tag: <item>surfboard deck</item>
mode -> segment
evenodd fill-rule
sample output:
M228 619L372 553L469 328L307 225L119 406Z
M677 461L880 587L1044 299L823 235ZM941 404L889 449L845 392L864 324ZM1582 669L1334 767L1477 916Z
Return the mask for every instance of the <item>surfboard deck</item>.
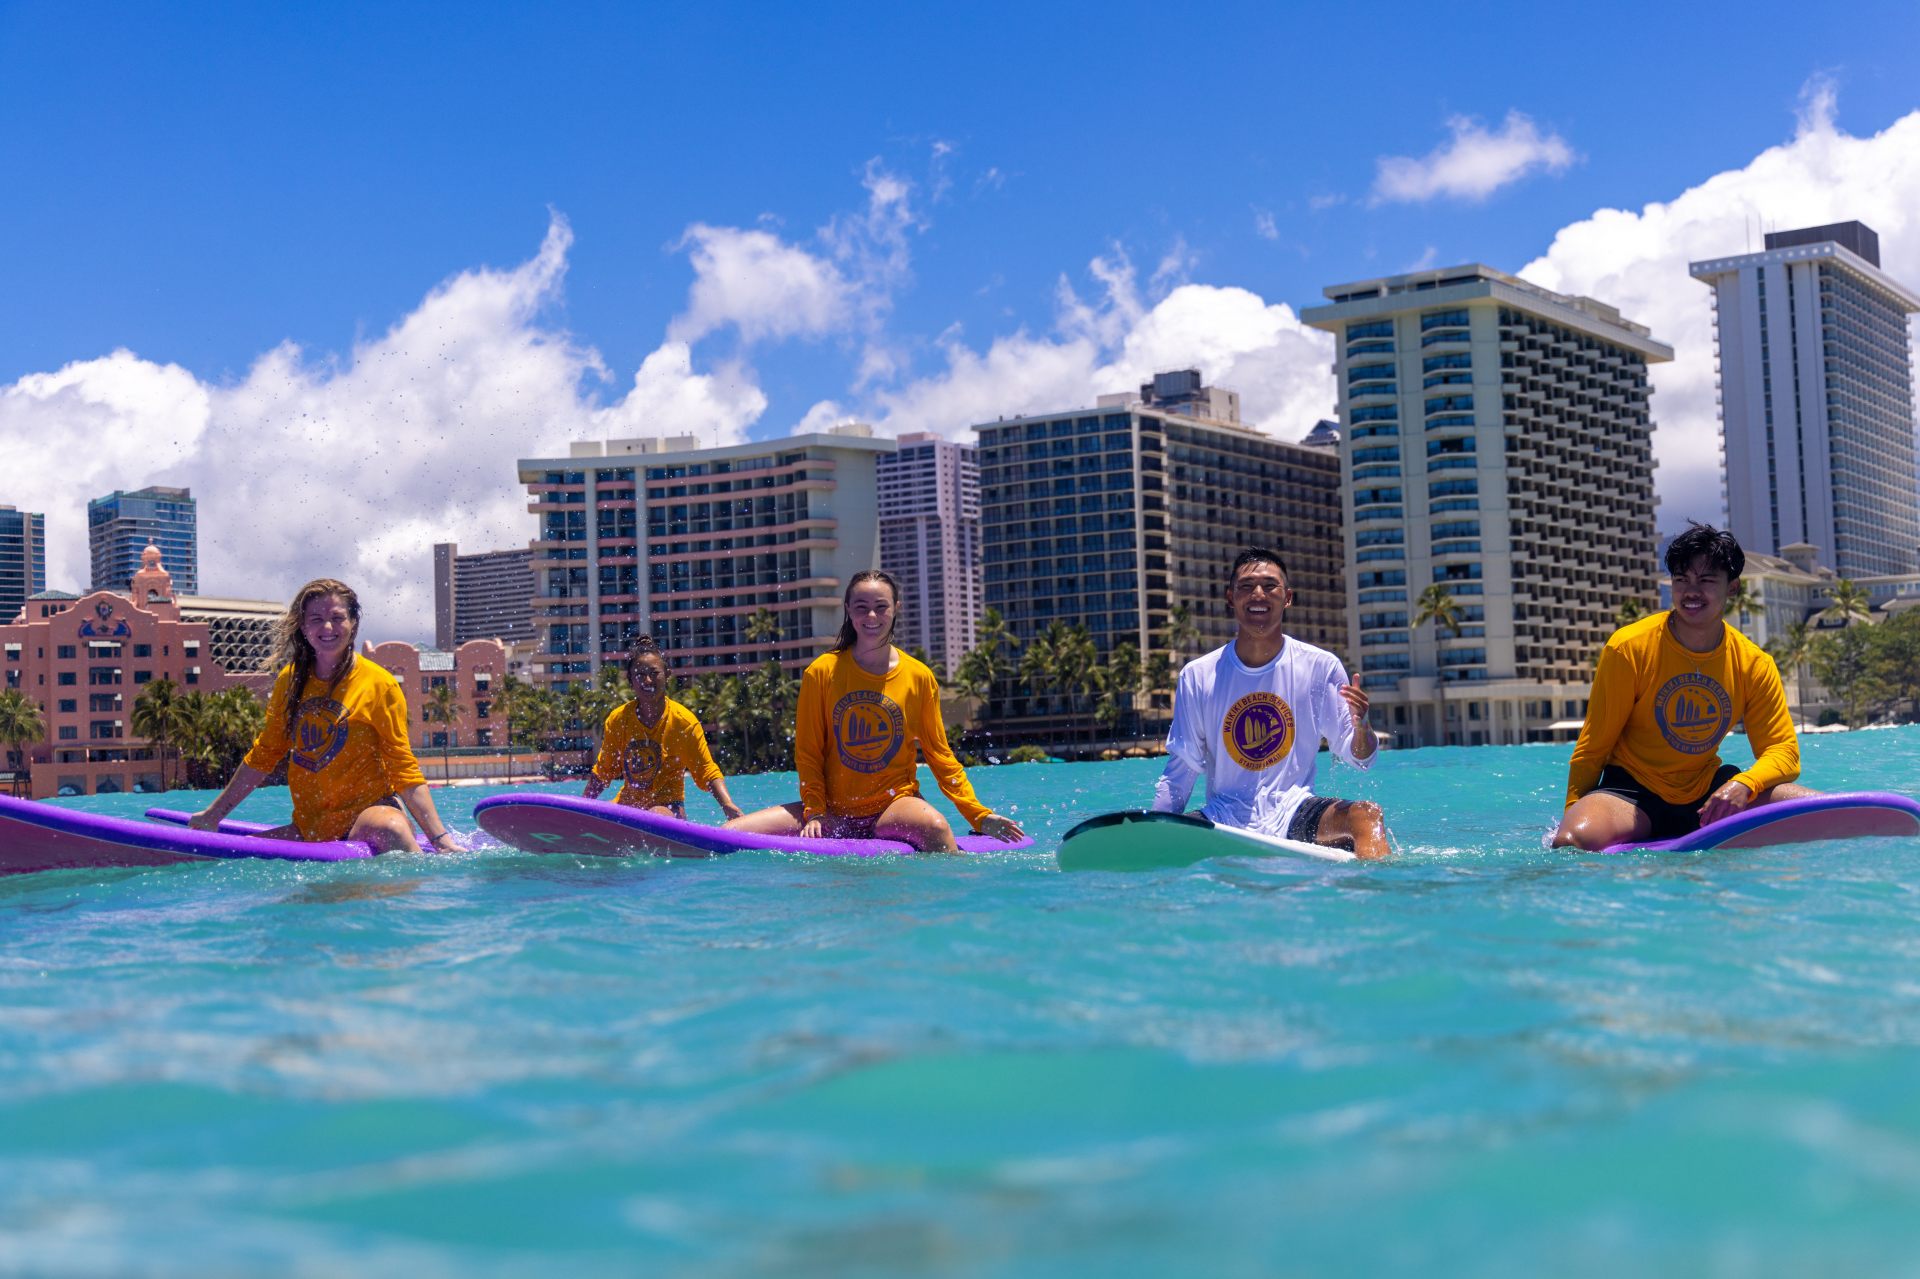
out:
M572 796L527 793L493 796L475 805L475 818L487 835L526 852L615 856L642 855L687 858L705 858L751 851L784 851L816 855L864 857L913 854L918 851L903 842L888 840L811 839L747 834L687 821L605 801ZM1012 843L970 833L957 838L962 852L977 853L1016 851L1033 846L1031 837Z
M1199 815L1130 810L1100 815L1082 822L1067 832L1056 857L1062 871L1096 870L1129 871L1187 867L1218 856L1283 855L1335 863L1356 861L1355 854L1347 850L1281 838L1218 825Z
M134 820L0 796L0 874L28 873L55 869L148 867L209 860L258 859L310 862L362 861L375 855L365 843L342 841L322 843L257 838L257 832L268 828L256 823L225 821L218 833L190 830L183 825L187 814L175 814L179 822ZM170 811L150 809L150 815Z
M1879 792L1823 794L1754 807L1671 840L1608 846L1606 853L1650 852L1682 853L1858 838L1920 836L1920 802L1903 795Z

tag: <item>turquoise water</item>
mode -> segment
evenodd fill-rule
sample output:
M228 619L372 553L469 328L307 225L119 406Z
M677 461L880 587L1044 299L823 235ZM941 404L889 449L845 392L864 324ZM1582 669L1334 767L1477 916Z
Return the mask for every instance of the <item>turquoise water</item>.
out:
M1559 803L1565 746L1389 753L1369 775L1333 769L1326 790L1381 801L1404 855L1372 869L1253 859L1148 875L1059 874L1050 855L1064 829L1091 811L1145 804L1153 761L978 769L982 797L1026 821L1040 848L991 858L852 861L759 855L671 864L486 853L323 868L261 863L0 878L0 1273L321 1274L1104 1275L1334 1273L1676 1274L1914 1273L1920 1249L1920 907L1911 841L1860 842L1663 859L1552 855L1537 846ZM1825 788L1920 791L1920 729L1808 738L1806 781ZM746 807L792 797L791 774L732 782ZM465 829L479 789L438 791L443 814ZM240 815L277 820L285 791L257 795ZM138 812L140 796L70 802Z

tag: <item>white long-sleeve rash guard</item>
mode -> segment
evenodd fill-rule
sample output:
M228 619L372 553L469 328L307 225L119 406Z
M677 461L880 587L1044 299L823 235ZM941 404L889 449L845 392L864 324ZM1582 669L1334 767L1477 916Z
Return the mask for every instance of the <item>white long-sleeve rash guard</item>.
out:
M1275 660L1255 669L1238 660L1231 643L1190 662L1179 674L1165 770L1155 785L1154 811L1184 812L1196 779L1205 774L1208 796L1200 811L1214 822L1283 837L1297 807L1313 793L1318 748L1323 737L1337 757L1355 768L1370 768L1373 753L1362 759L1354 755L1354 718L1337 690L1349 681L1336 656L1289 636Z

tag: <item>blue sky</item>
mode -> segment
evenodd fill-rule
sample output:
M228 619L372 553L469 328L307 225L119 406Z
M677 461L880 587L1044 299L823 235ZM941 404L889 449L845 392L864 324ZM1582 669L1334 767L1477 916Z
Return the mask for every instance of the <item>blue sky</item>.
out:
M0 2L0 427L127 434L127 456L87 472L97 489L149 483L141 467L194 482L219 529L222 484L241 485L281 468L275 453L236 455L235 441L259 437L291 400L259 391L260 362L285 342L298 349L276 376L297 385L310 421L334 414L339 431L384 430L374 409L342 406L410 317L425 332L437 321L427 299L462 278L522 284L502 358L571 351L580 394L564 413L517 400L529 422L522 438L502 438L500 457L554 447L556 430L672 425L627 403L636 371L672 337L716 437L783 435L810 412L956 433L992 396L955 372L967 360L1005 359L1005 412L1124 384L1142 365L1244 350L1242 338L1209 341L1243 290L1295 348L1286 373L1220 355L1210 376L1238 370L1250 413L1282 435L1309 427L1319 395L1304 379L1320 359L1287 317L1328 283L1467 259L1515 269L1545 258L1564 229L1665 205L1810 133L1872 141L1920 108L1920 5L1861 4L1845 20L1808 20L1804 6L82 6ZM1446 184L1433 162L1464 137L1532 156L1481 190ZM440 520L467 543L513 540L512 507ZM1382 198L1383 160L1399 156L1437 186ZM1564 257L1547 274L1579 286L1617 275L1608 262ZM769 296L743 296L767 266L826 273ZM1710 252L1742 248L1744 220L1729 213L1696 235ZM1909 204L1904 191L1837 192L1835 208ZM1083 338L1091 352L1071 376L1032 373ZM414 464L425 493L481 483ZM459 409L492 438L513 433L481 406ZM1673 306L1704 306L1705 291L1683 278ZM394 583L396 608L417 609L417 590ZM30 508L54 501L7 489L0 498Z

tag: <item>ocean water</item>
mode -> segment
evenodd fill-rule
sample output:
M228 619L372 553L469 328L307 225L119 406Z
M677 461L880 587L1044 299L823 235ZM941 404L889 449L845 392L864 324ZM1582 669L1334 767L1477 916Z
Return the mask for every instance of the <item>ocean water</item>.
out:
M1030 854L861 861L758 855L676 864L487 852L329 867L229 864L0 878L0 1273L62 1275L647 1275L1920 1274L1920 846L1892 840L1665 858L1553 854L1538 847L1559 806L1567 747L1392 752L1367 775L1331 767L1321 788L1385 805L1401 855L1373 868L1252 859L1142 875L1059 873L1051 851L1081 816L1146 803L1153 761L976 769L976 787L1040 838ZM1807 738L1809 785L1920 793L1920 728ZM734 781L746 807L793 796L791 774ZM442 814L464 829L484 788L438 791ZM274 821L287 811L284 791L260 793L240 814ZM141 796L74 804L135 813Z

